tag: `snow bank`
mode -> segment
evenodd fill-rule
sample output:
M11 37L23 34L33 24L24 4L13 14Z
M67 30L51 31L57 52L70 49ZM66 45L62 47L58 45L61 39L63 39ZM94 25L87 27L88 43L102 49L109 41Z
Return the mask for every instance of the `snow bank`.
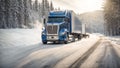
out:
M120 45L120 36L112 36L110 37L106 37L114 44Z
M5 47L11 46L9 47L14 46L26 46L35 44L40 43L41 39L41 28L37 29L39 28L34 28L36 29L0 29L0 46Z

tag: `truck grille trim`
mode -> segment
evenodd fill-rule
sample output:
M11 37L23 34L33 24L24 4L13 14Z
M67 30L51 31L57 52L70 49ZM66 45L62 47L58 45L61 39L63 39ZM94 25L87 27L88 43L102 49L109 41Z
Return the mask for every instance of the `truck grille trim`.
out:
M57 34L58 26L56 25L47 25L47 34Z

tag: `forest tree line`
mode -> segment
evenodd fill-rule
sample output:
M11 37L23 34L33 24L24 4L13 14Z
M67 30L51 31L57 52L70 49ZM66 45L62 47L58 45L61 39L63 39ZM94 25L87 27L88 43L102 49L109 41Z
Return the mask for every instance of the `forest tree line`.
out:
M30 0L0 0L0 28L26 28L24 27L28 28L32 28L32 25L30 24L34 24L34 20L39 19L40 22L42 20L40 19L44 16L47 16L48 12L52 10L54 10L54 8L52 2L48 2L48 0L42 0L42 3L41 3L37 0L34 1Z
M47 0L42 0L41 4L38 0L33 1L31 0L0 0L0 28L32 28L32 24L36 23L35 22L35 20L39 20L41 23L41 18L43 17L47 17L49 11L54 10L54 8L52 2L50 2ZM104 5L104 14L105 14L104 16L106 23L105 22L106 28L105 26L106 30L105 31L107 35L112 35L112 36L116 35L120 35L120 0L106 0L106 3Z
M107 30L106 34L109 35L113 36L120 35L120 0L106 0L106 2L104 6L105 17L106 25L105 23L106 27L106 32Z

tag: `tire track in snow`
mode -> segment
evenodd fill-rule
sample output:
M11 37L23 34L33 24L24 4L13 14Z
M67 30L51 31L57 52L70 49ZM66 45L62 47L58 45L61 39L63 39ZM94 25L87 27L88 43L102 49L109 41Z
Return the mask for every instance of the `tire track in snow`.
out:
M107 41L108 45L106 45L106 49L104 53L104 54L103 58L102 56L99 62L99 64L98 68L120 68L120 59L117 53L114 45L109 42L108 43Z
M79 68L82 64L83 63L84 63L87 58L92 54L101 42L101 39L95 44L86 52L79 58L78 59L78 60L74 62L71 66L68 67L70 68Z

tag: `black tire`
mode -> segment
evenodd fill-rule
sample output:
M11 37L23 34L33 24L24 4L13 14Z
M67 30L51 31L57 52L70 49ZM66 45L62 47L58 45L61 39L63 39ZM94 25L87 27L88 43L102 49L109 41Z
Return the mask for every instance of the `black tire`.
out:
M75 42L75 38L73 34L72 38L72 42Z
M69 43L67 42L69 41L64 41L65 44Z
M53 44L57 43L55 42L57 41L53 41Z
M43 44L47 44L47 41L43 41Z
M68 34L67 36L67 40L63 42L66 44L67 44L69 39Z
M78 40L82 39L81 38L80 34L79 36L78 34Z

